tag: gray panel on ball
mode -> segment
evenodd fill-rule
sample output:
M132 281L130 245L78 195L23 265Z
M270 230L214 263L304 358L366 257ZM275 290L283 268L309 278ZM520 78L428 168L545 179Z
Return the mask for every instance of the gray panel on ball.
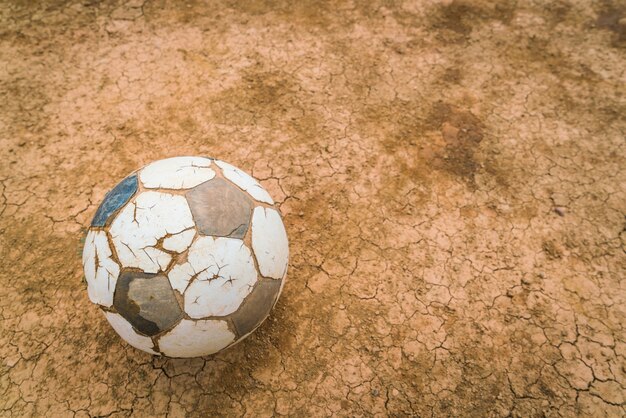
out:
M240 337L254 330L268 315L280 290L281 280L267 279L263 279L257 285L249 296L245 300L236 312L230 316Z
M126 271L121 274L117 282L113 305L120 314L133 325L135 329L145 335L152 336L170 328L182 318L183 314L167 277L163 275Z
M247 198L246 194L226 180L219 178L200 184L185 194L199 233L204 235L237 238L243 238L249 226L252 208L252 202Z

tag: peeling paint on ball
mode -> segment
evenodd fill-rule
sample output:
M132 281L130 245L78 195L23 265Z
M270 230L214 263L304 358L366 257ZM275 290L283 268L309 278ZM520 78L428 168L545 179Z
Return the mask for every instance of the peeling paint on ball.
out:
M107 194L94 216L83 250L83 264L89 299L101 308L112 327L128 344L151 354L173 357L194 357L214 354L245 338L264 321L277 301L284 283L288 262L288 248L287 235L280 214L268 192L252 177L241 170L222 161L199 157L176 157L153 162L125 178Z

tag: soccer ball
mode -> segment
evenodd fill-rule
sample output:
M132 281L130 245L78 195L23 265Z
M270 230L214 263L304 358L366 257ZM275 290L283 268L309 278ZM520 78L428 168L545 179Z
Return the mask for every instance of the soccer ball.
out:
M213 354L245 338L261 324L277 301L285 281L288 262L288 246L287 235L279 213L270 195L253 177L226 162L202 157L176 157L153 162L125 178L106 195L96 212L86 238L83 253L83 264L89 299L100 306L110 324L121 337L132 346L152 354L173 357L193 357Z

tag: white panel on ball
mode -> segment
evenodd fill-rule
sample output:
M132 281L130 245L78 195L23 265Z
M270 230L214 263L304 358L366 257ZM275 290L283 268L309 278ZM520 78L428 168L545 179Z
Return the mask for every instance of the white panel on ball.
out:
M152 189L188 189L211 179L215 176L215 172L210 168L211 160L207 158L197 157L175 157L154 162L144 168L140 174L140 178L144 187Z
M287 234L279 214L276 210L262 207L255 207L252 220L252 246L259 265L260 272L265 277L280 279L284 276L287 268L289 252Z
M236 339L233 332L229 330L227 323L221 320L183 320L170 332L159 339L159 345L160 349L166 356L175 357L194 357L214 354L227 346Z

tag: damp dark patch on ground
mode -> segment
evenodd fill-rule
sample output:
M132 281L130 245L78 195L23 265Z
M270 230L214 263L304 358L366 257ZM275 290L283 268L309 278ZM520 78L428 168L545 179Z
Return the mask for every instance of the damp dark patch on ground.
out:
M472 187L475 186L475 175L481 168L481 162L478 158L477 151L484 136L485 126L476 115L469 111L445 102L436 102L430 105L423 104L416 109L401 103L386 109L371 109L378 115L382 115L382 120L377 116L372 120L365 121L366 124L376 124L381 129L390 129L382 144L384 150L396 156L395 164L400 164L400 168L390 172L390 193L396 193L405 187L406 180L416 180L423 182L431 182L438 172L444 172Z
M299 104L291 93L297 88L290 76L279 70L266 72L249 70L242 78L237 85L227 89L217 96L210 100L209 107L212 121L219 123L229 124L233 123L252 124L257 123L266 124L272 122L263 118L259 119L259 115L271 114L273 118L289 118L295 116L301 116L302 112L298 110Z
M556 0L558 1L549 2L546 4L544 9L546 13L548 22L552 28L553 27L564 21L568 19L572 8L572 4L566 1L562 0Z
M481 164L475 157L476 150L484 137L484 126L480 120L470 112L462 110L448 104L439 102L434 105L429 118L438 129L445 144L442 148L436 151L434 162L435 166L463 180L471 186L475 186L475 175L480 168Z
M327 25L333 23L332 15L334 10L338 5L327 0L317 1L307 0L303 1L283 0L276 1L264 0L254 0L243 4L237 1L228 1L228 5L234 9L238 10L247 15L256 17L269 14L283 20L294 23L317 26L322 25Z
M497 21L505 25L509 24L515 15L516 5L516 1L508 1L489 3L484 3L454 0L450 3L435 6L429 18L432 29L437 31L443 38L443 40L458 42L467 40L475 27L482 25L491 21Z
M612 32L612 46L619 48L626 48L626 6L623 2L619 6L611 2L605 1L598 14L595 24L597 28L608 30Z
M446 68L441 78L444 83L451 84L459 84L463 79L463 73L460 68L453 67L449 67L451 68Z

